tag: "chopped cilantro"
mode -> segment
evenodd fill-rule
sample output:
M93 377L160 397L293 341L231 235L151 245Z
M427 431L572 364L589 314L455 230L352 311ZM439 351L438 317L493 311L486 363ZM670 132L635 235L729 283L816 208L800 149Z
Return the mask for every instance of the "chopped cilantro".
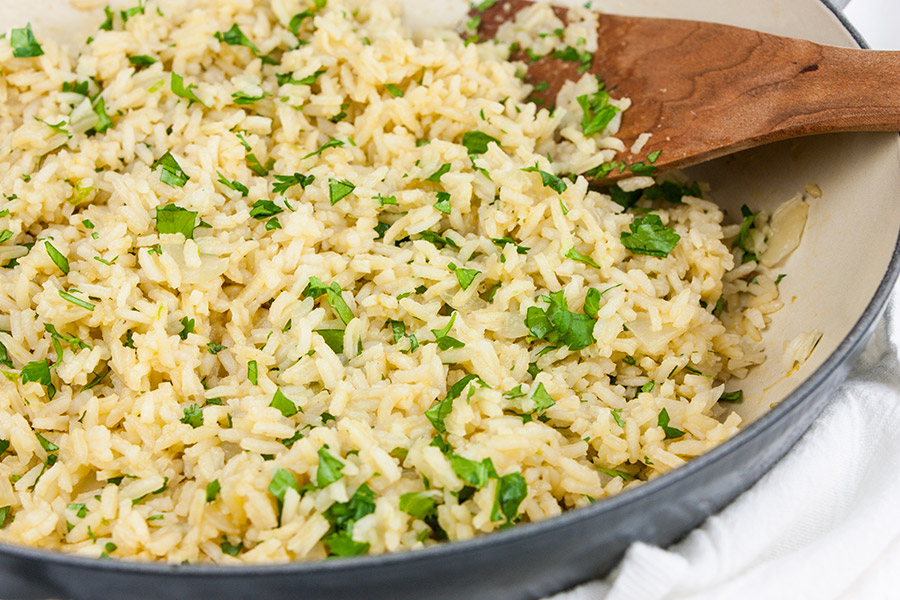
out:
M538 169L536 165L534 166L520 169L525 172L536 172L540 174L543 186L548 187L559 194L563 193L567 189L567 185L563 179L551 173Z
M426 181L436 182L440 182L443 175L450 171L451 167L451 163L445 163L436 171L426 178Z
M152 57L148 55L136 55L128 57L128 61L139 70L150 66L158 61L157 59Z
M283 468L278 468L275 472L268 487L268 492L273 495L276 499L280 508L283 503L285 494L290 487L299 493L299 489L294 475L289 471Z
M172 187L183 187L190 178L183 170L171 153L167 152L152 164L151 169L155 170L161 167L160 180L164 183Z
M260 199L253 203L250 214L251 217L258 220L264 220L268 218L279 214L283 212L282 208L276 205L272 200Z
M206 106L193 91L197 87L193 84L189 84L185 89L183 77L173 72L171 73L171 91L177 96L189 100L189 106L194 102L196 102L206 107Z
M271 95L271 94L264 92L258 96L254 96L242 91L239 91L232 94L232 98L235 104L240 105L250 105Z
M249 193L249 189L244 185L236 180L230 181L224 177L221 173L217 172L218 176L218 182L222 184L232 190L237 191L241 193L242 197L246 197Z
M513 238L506 236L501 238L492 238L492 242L497 246L502 249L508 244L514 245L518 254L522 255L527 254L531 247L526 247L519 245Z
M434 206L437 210L447 215L451 214L451 201L450 203L451 195L444 191L437 191L436 195L438 199Z
M329 177L329 199L332 206L353 192L355 185L347 180L337 180Z
M479 376L474 374L468 374L455 383L449 388L446 396L432 407L425 411L425 415L439 433L444 433L446 429L444 422L446 418L452 410L452 406L453 400L460 396L463 391L472 381L476 381L484 385Z
M65 300L69 302L87 310L93 311L97 306L81 299L68 292L60 290L58 293Z
M182 410L184 415L179 421L189 425L193 428L197 428L203 425L203 415L201 407L195 403Z
M340 479L345 475L341 472L345 465L342 461L331 455L324 446L318 449L319 463L316 473L316 487L321 489Z
M636 217L630 225L630 232L622 232L620 237L622 244L634 254L640 254L653 256L661 258L667 257L680 240L680 236L671 228L665 227L657 214L649 213L642 217Z
M743 390L736 390L731 392L726 392L721 395L718 402L733 403L739 404L743 402Z
M424 520L435 513L437 504L437 500L433 492L424 491L422 492L410 492L401 495L399 499L399 509L417 519Z
M463 290L467 290L474 280L481 272L477 270L458 267L453 263L450 263L449 268L455 273L458 283Z
M741 208L742 217L743 217L737 242L737 246L741 248L745 253L742 262L756 261L757 257L748 246L749 238L749 232L753 225L756 217L759 213L753 213L745 204Z
M463 133L462 143L467 149L469 155L479 155L487 152L489 143L493 142L500 146L499 140L481 131L476 130Z
M221 489L221 486L217 478L213 480L206 485L206 503L214 502Z
M278 409L285 417L289 417L293 416L299 412L303 412L279 389L277 389L272 400L268 406Z
M602 132L608 125L619 111L619 109L609 103L610 98L608 93L603 90L599 90L596 94L578 96L576 99L583 112L583 116L581 122L582 129L585 136L590 136Z
M526 314L525 323L534 339L542 339L553 345L565 344L571 350L576 352L596 343L592 333L595 322L593 318L586 314L580 314L569 311L563 290L549 294L543 298L549 305L546 310L535 306L529 307Z
M37 41L33 33L32 28L29 22L25 28L12 28L10 35L10 43L13 50L13 56L17 58L25 58L42 56L44 53L41 46Z
M511 522L516 516L520 505L527 495L527 485L521 474L517 473L511 473L499 478L495 495L494 504L491 515L491 520L496 521L505 516L507 522Z
M472 461L452 452L448 457L450 464L457 476L468 484L478 489L484 487L490 478L498 478L495 468L490 458L486 458L479 462Z
M394 97L403 97L405 92L396 85L388 83L389 84L385 84L385 89Z
M576 261L581 262L597 269L601 269L600 265L595 262L590 256L583 254L577 250L573 247L564 254L565 257Z
M362 484L347 502L332 504L324 513L324 517L332 525L322 540L331 556L349 556L362 554L369 550L369 542L356 542L352 537L353 529L356 522L364 516L371 514L375 511L375 494L366 484Z
M84 518L87 514L87 509L85 503L71 503L67 505L67 509L74 511L76 516L79 518Z
M313 331L319 334L334 353L338 354L343 353L344 347L343 339L345 331L342 329L317 329Z
M181 319L182 330L179 332L179 336L182 340L186 340L188 335L194 332L195 320L186 316Z
M315 181L315 175L304 175L296 172L292 175L273 175L277 182L278 183L273 183L273 193L284 195L287 190L299 184L303 190L304 189Z
M658 417L658 421L657 425L662 428L665 434L665 439L672 439L679 438L685 435L685 432L673 427L669 427L670 418L666 409L665 408L660 411Z
M447 350L453 348L461 348L465 346L464 343L448 335L454 323L457 316L457 312L454 312L446 326L440 330L431 330L435 337L435 341L441 350Z
M343 140L331 139L316 150L302 157L301 160L317 155L323 152L324 150L335 147L340 147L344 145Z
M35 433L37 440L38 438L39 443L43 449L47 452L54 452L59 450L58 446L43 436L39 433Z
M192 239L196 225L197 212L188 210L173 204L169 204L158 207L156 211L156 228L158 233L163 234L170 234L181 233L187 239Z
M614 420L620 427L625 428L625 422L621 415L623 409L618 408L616 409L611 409L611 413Z
M258 364L256 360L252 360L248 362L248 379L254 386L258 385Z
M597 467L598 471L607 475L611 477L618 477L626 481L630 481L636 479L633 475L619 470Z
M224 554L234 557L238 556L242 552L243 548L243 543L233 544L226 538L220 543L220 548Z
M49 241L45 241L45 247L49 256L53 262L60 270L64 274L68 274L70 270L69 262L67 258L58 251Z

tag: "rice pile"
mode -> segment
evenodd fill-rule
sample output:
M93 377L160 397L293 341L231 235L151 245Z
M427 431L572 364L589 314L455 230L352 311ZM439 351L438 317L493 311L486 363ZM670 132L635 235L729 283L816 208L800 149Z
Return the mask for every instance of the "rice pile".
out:
M553 112L526 101L530 91L506 57L512 42L541 54L572 47L591 53L596 16L584 9L570 10L568 30L545 6L536 6L499 33L504 43L469 43L451 30L411 38L391 3L359 0L162 0L113 13L76 58L39 36L40 56L23 29L0 41L0 361L5 378L0 379L0 540L79 554L180 562L256 563L393 551L465 538L588 504L671 470L736 433L740 419L720 406L725 382L765 359L758 343L768 315L781 307L774 281L750 254L753 242L765 249L767 215L722 230L723 213L691 184L640 178L623 185L615 201L575 176L613 161L623 144L613 136L628 100L610 100L591 76L566 85ZM584 121L597 112L604 116L587 136Z

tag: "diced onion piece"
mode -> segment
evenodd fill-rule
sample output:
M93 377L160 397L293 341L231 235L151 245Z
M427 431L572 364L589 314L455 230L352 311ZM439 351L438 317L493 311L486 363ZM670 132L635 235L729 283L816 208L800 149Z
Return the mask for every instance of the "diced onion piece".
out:
M803 200L800 194L783 204L775 211L770 220L770 232L767 249L760 257L761 264L767 267L771 267L779 263L799 246L807 219L810 206Z

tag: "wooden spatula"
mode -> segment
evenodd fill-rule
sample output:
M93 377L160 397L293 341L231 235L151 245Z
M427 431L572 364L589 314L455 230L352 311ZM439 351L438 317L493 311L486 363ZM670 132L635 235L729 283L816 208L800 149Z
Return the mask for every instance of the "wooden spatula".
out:
M633 175L630 165L640 165L639 173L658 172L688 166L740 150L788 138L828 132L853 131L900 131L900 52L882 52L839 48L718 24L680 20L603 15L599 15L598 49L587 71L599 77L614 97L629 97L634 105L626 112L618 135L629 149L620 158L626 166L609 172L600 183L608 183ZM526 81L538 87L532 96L550 108L565 81L580 79L579 63L548 56L532 61L521 51L511 57L528 63ZM490 40L500 26L532 3L527 0L501 0L480 13L478 36ZM653 135L640 151L632 154L630 149L643 131ZM555 7L556 15L565 22L566 9Z

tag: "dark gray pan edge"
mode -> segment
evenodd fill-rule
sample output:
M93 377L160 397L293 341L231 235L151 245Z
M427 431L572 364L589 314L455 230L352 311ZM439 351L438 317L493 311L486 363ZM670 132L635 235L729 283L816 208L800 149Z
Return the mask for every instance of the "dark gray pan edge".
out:
M471 539L409 552L323 561L260 566L227 567L208 565L186 566L93 559L25 547L0 544L0 596L8 600L19 598L115 597L123 598L259 598L262 593L280 590L292 598L381 598L404 597L415 589L430 599L460 597L533 598L609 571L619 557L597 557L596 565L586 569L584 563L558 566L556 574L542 574L540 580L523 581L525 564L504 564L504 556L520 561L532 554L538 558L551 548L535 544L541 540L558 540L564 534L572 546L589 548L595 523L607 520L611 539L631 538L669 544L727 504L736 494L728 492L688 515L676 515L681 525L663 531L631 530L615 531L620 518L640 508L650 510L668 498L676 509L675 497L699 485L723 487L714 476L727 477L726 467L742 462L736 458L749 450L764 453L771 440L770 454L733 476L741 480L730 484L739 492L749 487L794 444L828 402L831 393L842 381L877 324L900 272L900 231L888 268L869 304L846 337L819 368L788 397L733 438L665 476L591 506L568 512L550 519ZM482 559L493 562L494 570L482 569L473 581L449 564L472 565ZM863 49L869 47L860 34L829 0L822 0ZM778 437L778 429L792 423L792 433ZM431 578L429 570L447 568L445 574ZM367 587L352 591L358 583ZM554 556L542 557L552 563Z

